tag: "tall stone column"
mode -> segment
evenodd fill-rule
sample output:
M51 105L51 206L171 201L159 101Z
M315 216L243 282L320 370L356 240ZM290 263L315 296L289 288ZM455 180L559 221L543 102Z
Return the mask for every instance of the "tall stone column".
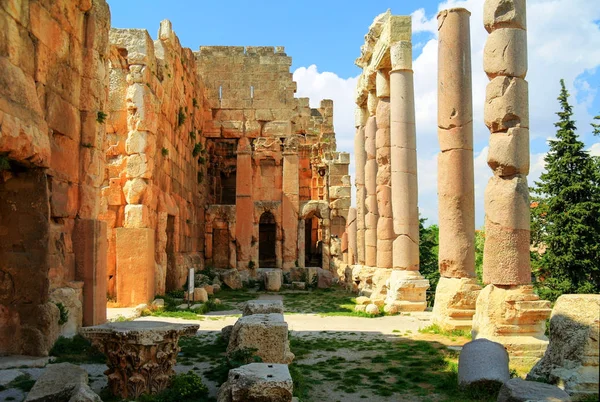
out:
M377 178L376 139L377 126L376 119L376 112L378 101L374 90L369 92L367 104L369 115L365 128L365 149L366 153L365 174L365 186L366 192L365 207L365 265L371 267L377 267L377 227L378 217L376 185Z
M283 235L283 269L289 269L295 266L298 255L298 233L297 229L298 223L299 201L299 173L298 140L294 137L288 137L285 142L283 156L283 172L282 191L283 195L282 210L282 227L285 228Z
M440 11L437 17L439 34L438 45L438 136L441 152L438 158L439 253L439 262L440 278L436 290L433 321L445 330L471 330L477 296L481 288L477 282L475 270L475 248L474 244L475 228L474 203L473 134L471 62L470 35L470 12L462 7Z
M377 204L379 216L377 226L377 267L389 269L393 268L393 257L392 248L395 237L393 225L391 195L390 138L390 97L389 70L378 70L376 77L376 93L379 100L376 111L376 120L377 128L376 141L377 179Z
M248 265L252 259L252 248L251 244L254 228L254 206L252 198L252 148L248 138L243 137L238 141L236 175L236 222L235 229L236 233L237 255L237 270L243 270L248 269ZM258 261L254 261L254 266L258 266Z
M349 210L346 230L348 237L348 258L347 265L353 265L357 264L357 209L352 207Z
M356 180L355 178L356 190L357 220L357 260L354 264L365 265L365 218L366 214L365 201L366 196L365 181L365 168L366 162L365 139L365 127L368 116L367 110L363 108L357 107L355 114L356 135L355 136L355 159L356 163L355 170Z
M531 275L529 247L530 231L530 210L527 177L529 170L529 134L528 85L526 81L527 62L526 7L525 0L486 0L484 4L484 25L489 34L484 50L484 69L490 80L486 90L486 100L484 110L484 120L491 133L488 157L488 163L494 175L488 183L485 194L486 230L483 280L487 285L481 292L477 300L476 312L473 321L473 337L489 339L503 344L511 356L511 361L530 362L542 356L547 345L547 339L544 335L546 318L551 314L549 302L539 300L530 283Z
M385 310L392 313L400 311L423 311L426 307L426 292L430 283L419 274L419 230L416 144L416 137L412 59L412 46L410 41L401 40L392 44L390 48L392 68L390 75L390 93L392 200L394 230L396 237L393 243L393 271L389 279L389 288L385 303Z

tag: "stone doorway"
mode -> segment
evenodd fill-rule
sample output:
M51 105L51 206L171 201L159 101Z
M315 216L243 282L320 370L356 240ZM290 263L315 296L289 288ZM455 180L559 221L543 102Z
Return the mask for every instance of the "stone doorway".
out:
M213 255L213 263L216 268L229 268L229 257L230 259L229 250L230 252L229 243L229 229L221 229L213 228L213 243L212 247Z
M166 282L165 287L167 292L179 289L176 263L175 250L175 216L171 215L167 215L167 225L166 230L167 240L166 247L167 261Z
M305 220L305 260L306 266L321 266L322 254L322 243L320 233L320 219L314 216Z
M260 216L259 227L259 267L266 268L276 267L276 230L277 228L274 215L270 212L265 212Z

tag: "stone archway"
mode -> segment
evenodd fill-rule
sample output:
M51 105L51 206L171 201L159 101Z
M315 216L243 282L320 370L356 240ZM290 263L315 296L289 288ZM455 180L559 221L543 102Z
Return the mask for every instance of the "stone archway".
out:
M309 263L311 255L320 255L320 259L322 268L329 270L330 262L330 211L328 203L325 201L311 200L301 205L299 214L298 237L299 241L298 254L298 258L299 266L305 266Z
M277 226L274 215L271 212L267 211L261 215L259 222L259 267L266 268L276 267L276 254Z

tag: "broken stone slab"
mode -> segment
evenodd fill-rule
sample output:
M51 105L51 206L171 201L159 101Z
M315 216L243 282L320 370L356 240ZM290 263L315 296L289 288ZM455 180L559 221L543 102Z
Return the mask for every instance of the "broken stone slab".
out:
M262 359L263 362L272 363L288 364L292 362L294 358L294 354L290 352L288 337L288 324L285 322L282 314L273 313L269 314L256 314L241 317L235 324L231 334L227 350L228 355L243 349L255 349L254 354Z
M247 302L244 306L243 312L243 316L247 316L257 314L269 314L274 313L283 314L283 302L280 300L252 300Z
M468 387L489 384L490 387L496 386L499 388L503 384L510 379L509 368L509 359L508 354L505 349L501 344L482 338L466 343L463 348L459 357L458 370L458 381L460 387Z
M30 368L39 368L44 367L50 362L52 358L47 356L41 357L30 356L16 355L10 355L8 356L0 356L0 370L12 368L21 368L25 367Z
M234 290L237 290L243 287L241 278L239 272L235 269L232 269L224 271L219 275L221 279L225 285Z
M208 301L208 295L207 291L203 288L195 288L193 294L193 301L195 302L199 302L203 303L207 301ZM184 292L184 300L188 300L189 296L188 291Z
M317 274L318 278L317 283L317 287L320 289L330 288L332 284L333 280L333 274L329 271L321 268L317 268Z
M68 402L102 402L102 400L90 387L86 384L80 386L74 393L72 397L70 398Z
M570 402L571 399L568 393L553 385L530 381L526 381L519 378L513 378L503 384L498 395L497 402Z
M599 375L599 355L600 323L598 316L600 309L600 295L586 294L572 295L563 295L558 298L552 311L550 322L550 338L548 347L543 357L533 368L527 376L527 380L540 381L558 385L574 398L584 398L594 394L598 395Z
M70 363L60 363L48 366L44 372L36 382L24 401L29 402L64 401L69 401L74 394L78 391L81 386L87 386L88 380L88 375L86 370Z
M220 387L218 395L218 402L292 402L293 382L287 365L282 364L252 363L229 371L228 380Z

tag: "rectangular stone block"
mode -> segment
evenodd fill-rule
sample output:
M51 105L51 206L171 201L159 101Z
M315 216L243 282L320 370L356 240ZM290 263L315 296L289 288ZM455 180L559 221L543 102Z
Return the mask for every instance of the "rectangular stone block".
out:
M116 251L117 269L116 273L117 281L117 303L121 306L135 306L142 303L148 303L154 296L155 272L155 263L154 259L155 249L155 230L147 228L116 228Z
M76 274L75 279L83 282L83 326L99 325L106 321L107 268L107 227L106 222L92 219L76 219L73 234L73 246L75 254Z

